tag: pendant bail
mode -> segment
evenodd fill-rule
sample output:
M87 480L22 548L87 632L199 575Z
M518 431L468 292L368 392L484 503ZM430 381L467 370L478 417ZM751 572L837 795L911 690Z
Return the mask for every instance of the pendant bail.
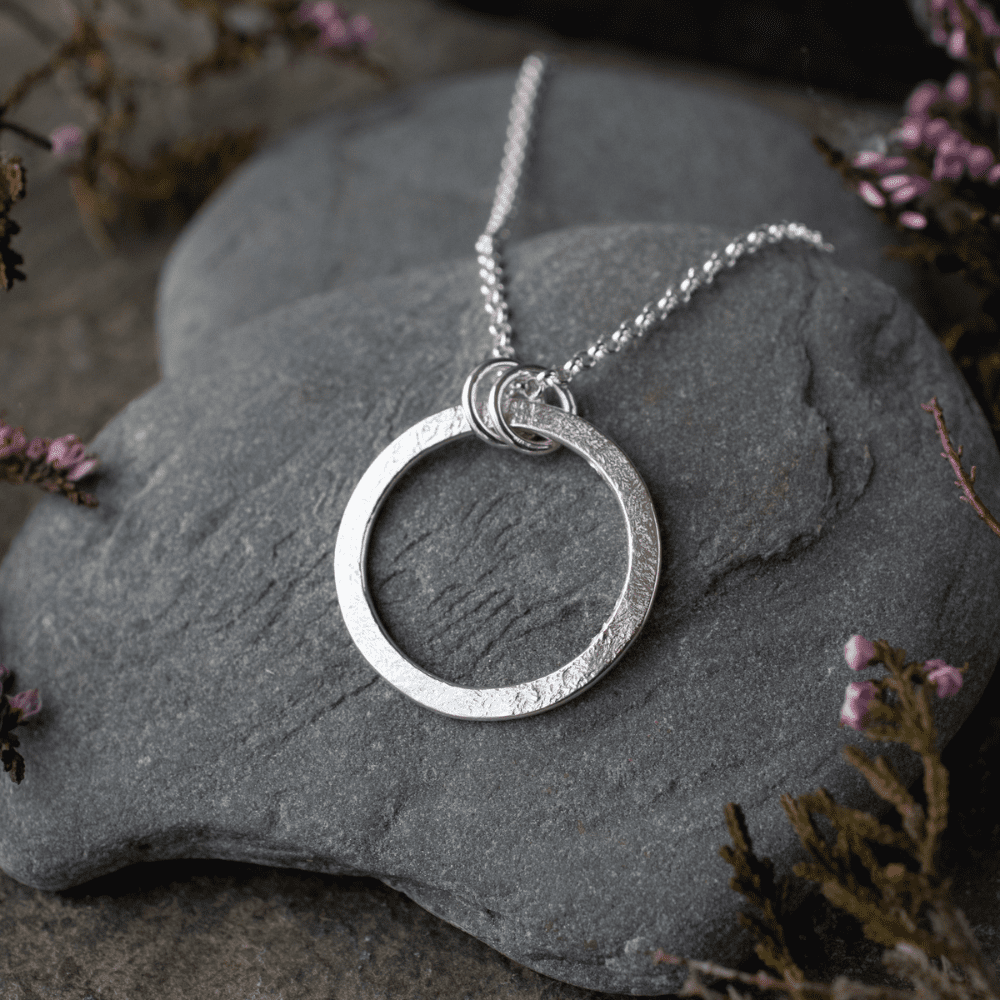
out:
M488 411L491 419L504 443L523 453L534 455L550 454L562 446L558 442L535 433L519 432L512 426L505 411L508 404L513 397L545 404L544 395L547 390L554 392L563 411L572 415L577 415L576 401L568 387L557 383L552 386L539 377L547 374L548 370L536 365L518 365L501 374L490 391L488 399Z
M562 410L573 415L577 413L576 402L568 388L559 384L549 385L540 377L548 374L548 370L534 365L521 365L509 358L492 358L477 366L466 379L462 392L461 403L470 427L480 439L495 447L512 448L532 455L547 454L559 449L559 443L531 432L517 431L509 424L505 410L511 398L516 397L541 402L546 391L553 391Z

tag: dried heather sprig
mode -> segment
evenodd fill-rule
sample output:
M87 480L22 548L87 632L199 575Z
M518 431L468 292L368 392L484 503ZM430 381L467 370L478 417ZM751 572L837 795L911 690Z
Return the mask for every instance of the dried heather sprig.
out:
M320 31L318 45L321 49L336 48L346 48L368 44L375 39L375 30L369 18L364 13L350 18L330 0L304 0L297 9L297 16L302 22L314 24Z
M947 823L948 775L940 760L929 695L932 686L942 698L959 691L968 663L959 670L940 660L905 663L905 651L853 634L843 648L847 667L858 672L881 662L890 673L877 681L866 681L864 710L852 716L869 739L906 743L923 758L926 810L916 801L886 759L871 760L856 746L843 747L844 756L862 773L878 796L894 805L902 820L901 832L866 814L838 805L824 789L796 798L783 794L780 801L813 862L793 866L795 876L820 883L822 893L831 903L857 917L866 936L894 950L885 952L882 962L938 996L941 974L928 964L928 956L939 956L945 968L960 967L977 991L955 995L1000 998L1000 981L979 948L964 916L948 900L950 880L939 881L933 868L938 839ZM681 994L727 1000L726 995L712 992L696 978L699 971L768 988L794 989L799 996L890 998L913 995L864 985L841 977L831 985L808 983L789 950L786 928L788 883L775 883L771 860L756 858L742 812L736 804L728 803L724 812L734 846L720 848L720 855L736 869L730 884L763 912L762 918L740 914L740 922L758 936L757 955L784 980L770 980L761 973L755 978L706 963L698 963L657 952L653 961L687 964L693 971ZM882 865L874 849L894 849L911 858L916 868L895 861ZM812 814L826 815L837 834L831 843L820 834ZM923 913L932 922L933 934L917 926ZM892 706L885 699L890 690L897 696ZM730 986L728 1000L739 996Z
M77 504L92 507L99 506L96 497L79 489L77 483L94 472L100 463L97 456L87 454L84 446L76 435L66 435L53 441L43 438L27 439L21 427L13 427L5 422L0 413L0 479L13 483L32 483L49 492L58 493Z
M138 116L140 98L147 88L123 70L107 40L123 33L101 19L103 5L95 2L87 14L76 10L73 32L45 62L25 74L5 95L0 95L0 131L7 129L65 159L72 193L88 236L103 252L113 249L115 230L130 223L148 227L164 221L185 221L238 164L257 148L263 129L255 128L195 140L188 138L158 148L145 162L138 162L124 152ZM246 68L277 43L293 54L319 48L386 83L392 81L391 72L370 57L365 47L376 37L371 20L363 14L348 18L331 3L310 5L335 14L324 27L299 18L298 9L311 7L296 0L255 0L254 10L239 11L231 0L178 0L183 8L204 14L215 34L213 50L180 73L181 83L192 85L206 77ZM59 74L74 79L95 123L85 133L77 125L64 125L46 137L4 117L37 87ZM4 207L3 169L6 162L0 153L0 283L8 289L23 277L21 256L9 249L9 237L19 231ZM146 38L152 51L159 40ZM139 9L125 16L141 17Z
M962 63L943 84L927 80L915 87L907 100L904 116L877 149L863 149L848 157L817 135L812 142L846 183L887 225L907 234L907 244L885 246L884 255L920 266L934 265L943 273L961 272L979 299L979 310L936 334L964 373L997 434L1000 430L1000 158L1000 23L982 0L929 0L935 41Z
M10 290L13 286L15 280L25 280L25 276L20 267L24 260L23 256L10 246L11 238L20 232L20 226L8 216L15 202L25 197L26 189L26 173L19 157L0 153L0 287Z
M969 504L980 518L1000 537L1000 525L976 494L974 489L977 467L973 465L969 476L964 471L961 462L963 448L960 445L956 451L949 438L944 416L935 396L929 403L921 404L922 409L933 414L940 439L945 450L939 454L950 463L956 475L955 485L961 488L965 494L958 498Z
M8 697L7 690L13 682L13 675L4 665L0 663L0 761L13 782L18 784L23 780L25 769L23 757L17 752L20 742L13 729L26 719L39 713L43 707L38 689L33 689Z

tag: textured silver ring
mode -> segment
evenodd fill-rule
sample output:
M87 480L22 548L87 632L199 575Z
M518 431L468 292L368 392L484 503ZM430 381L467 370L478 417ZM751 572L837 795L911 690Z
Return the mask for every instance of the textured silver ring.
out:
M558 442L583 457L611 488L625 519L628 552L624 586L610 616L582 652L548 675L522 683L496 688L472 688L454 684L431 675L407 658L388 635L377 616L368 583L366 564L370 538L380 507L401 477L418 461L441 446L474 434L461 405L435 414L408 429L380 453L360 479L344 510L335 548L334 570L338 599L346 627L357 648L379 674L404 695L428 709L457 719L501 721L546 712L578 695L600 679L621 657L648 619L659 576L661 549L658 525L648 489L628 458L607 438L580 417L544 403L514 397L506 415L511 425Z

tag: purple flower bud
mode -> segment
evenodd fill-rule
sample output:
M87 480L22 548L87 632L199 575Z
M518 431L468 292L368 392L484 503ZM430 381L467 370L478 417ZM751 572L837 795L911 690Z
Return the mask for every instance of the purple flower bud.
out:
M844 647L844 656L850 668L856 671L865 669L876 654L874 643L859 634L854 634L850 638Z
M876 172L880 174L885 174L904 169L909 165L909 160L904 156L896 156L894 157L887 157L882 160L875 167Z
M36 438L31 440L26 449L25 454L28 459L32 461L36 461L45 455L50 442L46 439L42 438Z
M935 147L952 131L947 119L938 117L926 123L923 129L922 138L925 143Z
M948 38L948 34L944 28L938 24L932 27L931 35L933 43L940 46L945 44Z
M873 150L860 150L852 161L853 166L860 168L873 168L884 159L883 154Z
M84 458L84 449L77 435L70 434L59 438L53 441L48 450L47 461L58 469L67 468Z
M881 207L885 205L885 199L883 196L871 182L866 180L859 183L858 192L867 203L873 207Z
M80 128L75 125L64 125L52 132L49 137L52 144L52 153L56 156L63 156L78 147L82 142L83 134Z
M928 82L920 85L912 91L907 101L907 110L910 116L918 116L925 115L932 104L941 97L941 89L938 83Z
M972 143L955 130L951 130L943 136L938 145L938 150L945 153L953 153L961 155L964 160L972 148Z
M956 72L949 79L945 87L945 94L950 101L958 106L962 106L966 104L971 94L971 86L969 78L964 72Z
M862 729L864 718L872 701L878 692L875 686L870 680L863 682L852 682L847 685L845 701L842 707L840 718L841 723L857 730Z
M955 28L948 37L947 46L947 51L950 56L955 59L963 59L968 57L968 51L965 32L963 28Z
M989 169L994 163L994 154L990 148L982 145L977 145L972 147L971 151L967 155L968 171L971 177L975 179L981 178Z
M329 48L333 47L342 48L350 46L352 42L351 34L347 24L343 20L339 19L325 23L318 43L320 48Z
M41 710L42 704L38 688L25 691L13 696L8 699L12 708L21 710L23 719L37 714Z
M907 211L900 214L899 221L906 227L912 229L922 229L926 227L927 223L926 217L921 213L914 211Z
M310 22L322 29L328 24L341 20L341 15L335 3L330 0L306 0L297 8L297 16L301 22Z
M349 24L350 31L355 41L362 44L369 44L375 40L376 36L376 31L370 19L365 14L359 14L352 18Z
M938 697L942 698L951 696L962 688L962 674L958 669L939 659L926 660L925 667L928 679L936 684Z
M898 133L903 146L908 149L915 149L921 145L924 127L928 120L925 114L918 116L910 116L904 119L899 128Z
M978 17L980 24L985 35L989 37L995 37L1000 36L1000 27L993 14L989 9L984 9L979 12Z
M891 196L891 201L895 204L902 204L910 200L915 197L925 193L930 187L930 181L923 177L911 177L909 184L896 190Z
M880 180L879 185L884 191L892 191L902 187L911 182L912 178L908 175L904 174L892 174L884 177Z
M986 181L990 184L996 184L1000 179L1000 162L991 167L987 175Z
M66 480L74 482L86 476L96 469L99 463L98 459L86 459L73 465L66 474Z
M947 4L947 0L930 0L930 11L933 13L941 13L945 8Z
M966 165L964 158L958 153L944 152L939 150L935 158L932 173L932 180L939 181L945 179L957 179L961 177Z
M0 440L0 459L23 454L27 444L27 440L23 432L22 428L11 429L7 428Z

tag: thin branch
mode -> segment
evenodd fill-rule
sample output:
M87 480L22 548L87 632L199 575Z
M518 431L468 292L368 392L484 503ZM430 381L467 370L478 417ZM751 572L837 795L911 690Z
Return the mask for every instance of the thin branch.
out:
M6 129L28 140L49 151L53 148L52 141L48 138L35 133L28 129L2 118L3 109L0 109L0 130Z
M973 488L976 476L977 467L973 466L969 475L965 473L960 460L962 455L962 446L955 450L952 445L948 434L944 418L935 396L929 403L921 404L922 409L933 414L944 450L940 455L949 461L957 477L955 485L963 489L965 495L959 498L971 505L976 514L1000 537L1000 525L990 512L979 499Z

